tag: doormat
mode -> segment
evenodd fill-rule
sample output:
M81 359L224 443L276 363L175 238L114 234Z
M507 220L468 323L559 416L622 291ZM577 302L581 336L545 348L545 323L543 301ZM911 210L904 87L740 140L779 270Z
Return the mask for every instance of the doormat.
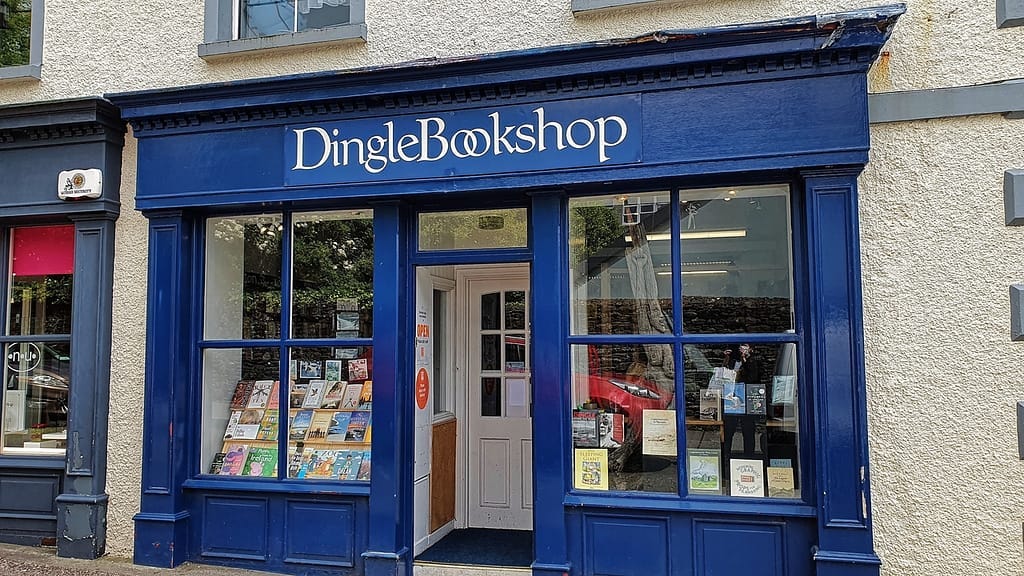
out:
M452 531L441 540L418 556L415 560L420 561L445 564L460 564L517 567L529 567L533 559L533 531L471 528Z

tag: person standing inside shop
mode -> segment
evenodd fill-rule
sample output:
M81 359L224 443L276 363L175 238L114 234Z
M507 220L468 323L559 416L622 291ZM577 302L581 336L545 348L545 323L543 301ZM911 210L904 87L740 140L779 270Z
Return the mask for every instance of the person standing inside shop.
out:
M755 450L756 415L746 414L744 405L743 413L723 414L724 428L724 448L727 458L733 454L734 437L738 427L742 435L742 446L741 451L742 457L747 458L753 457ZM759 373L757 361L749 344L744 343L736 348L725 350L724 355L723 366L736 372L736 386L738 390L746 384L759 383Z

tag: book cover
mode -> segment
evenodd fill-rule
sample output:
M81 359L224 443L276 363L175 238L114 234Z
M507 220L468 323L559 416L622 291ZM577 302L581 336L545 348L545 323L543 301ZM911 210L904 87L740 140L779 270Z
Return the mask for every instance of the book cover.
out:
M642 454L656 456L677 456L677 435L675 410L644 410L642 418Z
M603 412L598 414L599 426L599 446L603 448L617 448L621 446L624 440L624 415L620 413L613 413Z
M345 386L344 395L341 401L340 408L345 409L355 409L359 407L359 401L362 391L363 385L360 383L352 383Z
M291 448L289 451L287 469L287 476L290 478L297 478L303 461L303 455Z
M295 414L290 423L289 430L289 440L294 441L300 441L304 440L312 420L313 414L313 410L301 410Z
M320 361L303 360L299 360L298 367L298 377L305 379L319 379L322 375L322 367Z
M574 447L585 448L595 448L599 446L599 429L598 416L599 412L596 410L588 410L579 409L573 410L572 417L572 434Z
M231 410L241 410L247 407L250 395L254 385L254 381L243 380L237 383L230 405Z
M363 452L362 460L357 475L356 480L367 481L370 479L371 465L371 451L368 450Z
M791 498L795 496L794 470L790 467L773 467L769 466L767 471L768 497Z
M731 382L724 385L722 397L723 401L723 410L724 414L745 414L746 404L745 393L746 395L746 384Z
M330 409L336 409L340 407L345 394L346 386L348 385L347 381L340 380L336 381L328 381L327 387L319 408Z
M264 411L256 409L247 409L241 412L237 423L234 427L232 438L237 439L253 440L257 438L261 423L263 419Z
M301 408L308 390L309 382L300 382L292 381L289 396L289 404L290 408Z
M278 409L280 404L280 381L274 381L271 389L270 396L269 400L266 407L269 409Z
M252 409L263 409L267 408L273 386L273 381L267 380L255 381L246 407Z
M315 409L320 407L327 387L327 381L323 380L310 380L305 396L301 408L311 408Z
M334 443L344 442L347 434L348 427L352 412L336 412L332 415L332 419L327 432L326 441Z
M765 497L763 462L760 460L730 459L730 495L742 497Z
M792 375L773 376L772 389L772 404L793 404L795 400L796 388L796 377Z
M700 393L699 408L700 406L699 420L714 421L721 420L721 395L722 391L717 389L703 389Z
M214 475L219 475L223 467L225 457L227 453L221 452L217 452L214 456L210 467L209 474Z
M720 451L715 449L706 449L692 448L687 450L688 467L688 488L691 493L708 493L721 494Z
M574 449L574 485L575 489L596 490L608 490L608 465L607 450L599 449Z
M315 411L314 413L306 435L306 442L325 442L332 420L333 413L328 411Z
M243 476L272 477L276 475L277 454L278 450L276 448L256 447L250 447L248 454L242 473Z
M312 459L312 451L307 450L305 452L298 454L299 458L298 467L293 478L304 478L307 476L310 463Z
M325 360L325 366L324 379L331 381L336 381L341 380L342 361L338 360Z
M242 413L241 409L232 412L229 417L223 437L225 440L233 438L235 435L235 429L237 426Z
M333 476L340 480L355 480L362 460L362 451L356 450L343 450L339 452L335 461Z
M351 413L350 421L346 433L346 442L363 442L367 428L370 424L370 412L366 411L357 411Z
M360 381L365 380L369 377L368 370L368 362L366 358L359 358L359 359L348 360L348 369L349 373L348 376L350 381L358 380Z
M271 441L277 439L279 423L279 413L278 409L267 409L261 421L259 431L257 435L257 439Z
M337 457L337 450L314 450L311 455L306 474L306 478L321 479L328 479L332 478L334 467Z
M220 475L240 475L247 458L248 445L240 443L236 443L228 442L223 446L224 457L220 472Z
M766 415L766 387L762 384L746 384L746 413L752 415Z
M367 380L363 382L358 408L368 410L372 407L372 380Z

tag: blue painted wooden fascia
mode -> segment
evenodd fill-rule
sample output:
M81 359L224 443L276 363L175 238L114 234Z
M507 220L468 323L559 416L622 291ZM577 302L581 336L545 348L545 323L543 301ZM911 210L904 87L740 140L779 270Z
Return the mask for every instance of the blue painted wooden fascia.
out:
M534 250L531 272L531 334L533 430L534 560L534 575L562 576L570 570L567 528L562 500L570 485L570 470L572 456L568 448L571 443L565 415L570 413L569 387L562 378L569 372L568 348L564 343L567 334L568 318L565 303L569 301L567 200L564 193L539 193L532 196L530 244L544 248Z
M816 456L815 460L818 504L818 549L815 555L818 575L825 576L853 575L878 575L880 561L874 552L871 525L866 412L866 387L863 360L862 306L858 217L857 212L857 176L861 170L853 169L804 172L808 232L807 245L813 267L809 279L812 324L810 338L810 347L814 396Z
M504 83L589 72L620 70L638 66L675 65L711 57L735 58L772 53L788 53L822 49L867 47L876 50L887 39L896 20L907 9L903 3L839 13L697 29L660 31L636 37L448 59L427 59L396 65L365 68L346 71L324 72L180 88L109 94L105 96L120 107L126 119L184 114L213 109L243 109L247 107L314 102L323 100L436 89L437 76L451 76L449 87Z
M190 410L189 387L180 384L191 381L192 320L191 309L193 256L196 252L193 235L194 224L191 218L179 212L149 214L149 260L146 332L147 336L144 411L141 512L135 516L134 562L138 564L162 567L174 567L188 558L189 550L188 530L189 510L181 487L189 472L190 445L186 437L194 421Z

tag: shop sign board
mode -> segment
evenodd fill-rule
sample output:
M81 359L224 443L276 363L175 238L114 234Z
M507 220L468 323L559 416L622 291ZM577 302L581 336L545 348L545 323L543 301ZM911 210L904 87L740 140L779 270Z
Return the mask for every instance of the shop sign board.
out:
M289 126L285 127L285 185L292 186L478 175L636 163L642 161L641 104L640 95L617 96L376 118Z

